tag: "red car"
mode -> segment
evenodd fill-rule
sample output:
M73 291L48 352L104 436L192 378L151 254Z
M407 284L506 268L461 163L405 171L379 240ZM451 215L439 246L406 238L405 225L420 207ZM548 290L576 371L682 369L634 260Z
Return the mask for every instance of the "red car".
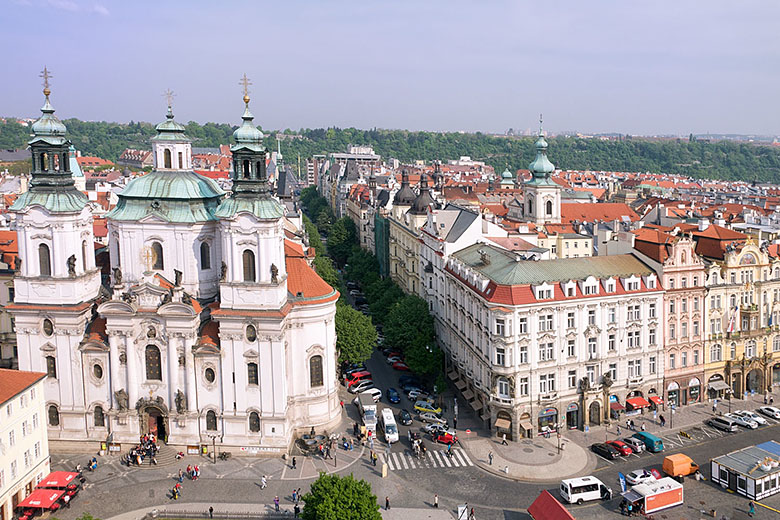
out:
M392 368L396 370L405 371L410 371L409 367L403 362L399 361L392 364Z
M432 439L436 442L449 445L457 442L457 436L449 432L441 432L432 434Z
M607 444L611 446L617 450L621 455L626 456L630 455L633 451L631 447L619 440L607 441Z

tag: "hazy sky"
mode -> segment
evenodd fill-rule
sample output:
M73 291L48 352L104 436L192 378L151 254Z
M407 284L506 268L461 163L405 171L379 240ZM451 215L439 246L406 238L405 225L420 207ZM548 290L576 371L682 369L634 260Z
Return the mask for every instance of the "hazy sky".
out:
M45 64L54 74L52 101L60 117L118 121L160 121L165 113L164 89L174 90L176 119L238 123L243 109L238 81L245 72L253 82L251 108L263 128L346 126L440 130L498 131L534 128L540 112L544 113L545 127L553 131L651 133L780 133L780 1L596 1L324 0L240 1L218 0L0 0L2 65L0 77L0 115L36 116L42 100L39 72Z

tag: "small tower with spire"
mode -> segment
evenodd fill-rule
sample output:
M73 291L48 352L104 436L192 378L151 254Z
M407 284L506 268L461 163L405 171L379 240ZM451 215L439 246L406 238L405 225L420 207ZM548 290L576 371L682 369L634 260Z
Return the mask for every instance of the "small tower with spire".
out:
M547 156L548 145L544 137L542 117L540 113L540 124L538 137L535 144L536 150L536 158L528 165L532 178L523 184L523 216L525 220L539 224L561 222L561 193L560 186L552 180L551 175L555 170L555 166L550 162Z
M184 126L174 120L174 115L172 109L173 99L176 95L169 89L162 95L166 98L167 106L166 121L162 122L155 127L157 135L151 139L153 150L154 169L162 171L175 170L192 170L192 158L191 139L186 135Z
M416 199L416 195L413 189L410 187L408 174L406 169L402 169L402 180L400 189L396 193L393 200L393 206L392 210L394 218L398 220L403 220L403 216L410 208Z
M424 224L427 218L428 210L431 205L436 204L430 193L427 174L423 171L420 181L420 190L411 207L408 212L410 216L410 224L415 231L420 229Z

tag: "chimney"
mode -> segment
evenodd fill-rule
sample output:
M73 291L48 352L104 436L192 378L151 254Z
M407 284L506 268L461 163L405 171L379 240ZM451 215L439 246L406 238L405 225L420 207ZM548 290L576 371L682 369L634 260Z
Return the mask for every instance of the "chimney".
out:
M708 228L710 224L708 219L704 218L698 220L698 230L700 231L704 231Z

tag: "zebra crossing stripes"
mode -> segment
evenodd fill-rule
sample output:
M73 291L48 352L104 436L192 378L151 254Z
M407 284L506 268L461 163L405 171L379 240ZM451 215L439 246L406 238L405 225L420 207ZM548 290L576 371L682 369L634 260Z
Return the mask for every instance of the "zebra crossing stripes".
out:
M408 452L399 452L391 453L389 457L384 456L390 470L395 471L434 468L447 468L473 466L473 463L467 455L462 449L456 448L452 450L452 457L447 456L446 450L428 451L423 459L418 459Z

